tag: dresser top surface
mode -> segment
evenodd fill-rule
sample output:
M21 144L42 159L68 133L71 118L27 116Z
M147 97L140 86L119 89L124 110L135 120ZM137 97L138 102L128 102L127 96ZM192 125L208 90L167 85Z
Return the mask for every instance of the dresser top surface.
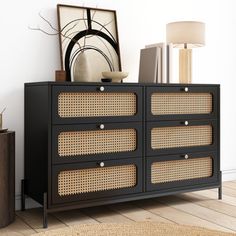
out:
M134 83L136 82L130 83L122 83L102 82L72 82L68 81L64 82L48 81L43 81L39 82L29 82L25 83L25 86L102 86L144 86L163 87L169 86L170 87L183 87L188 86L186 87L205 86L203 87L212 86L220 86L220 84L184 84L174 83L168 84L164 83L160 84L150 83Z

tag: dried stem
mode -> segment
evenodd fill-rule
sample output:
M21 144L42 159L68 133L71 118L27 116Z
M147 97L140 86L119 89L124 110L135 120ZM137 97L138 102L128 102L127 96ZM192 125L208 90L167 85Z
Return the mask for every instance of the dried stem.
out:
M64 37L64 39L68 39L72 41L76 44L77 44L80 50L84 48L85 48L86 43L86 39L89 38L96 36L98 36L99 32L101 32L106 26L110 24L113 20L110 21L101 26L101 27L97 32L96 34L92 35L87 35L89 30L89 27L86 21L85 14L85 10L83 10L83 21L86 29L86 33L84 37L83 47L81 47L81 44L77 41L73 39L74 32L70 33L69 32L73 29L79 24L77 23L76 23L68 29L67 29L65 33L61 32L63 31L63 29L59 30L53 26L51 22L47 19L39 12L39 16L43 21L47 23L49 27L53 30L53 32L49 32L39 27L33 27L29 26L27 27L31 30L40 31L45 34L52 36L56 35L60 35ZM97 11L95 9L92 15L91 20L92 22L94 18ZM104 43L103 40L101 40L107 49L111 57L112 57L110 52L108 48ZM72 36L72 37L70 36L71 34ZM5 110L4 108L3 112ZM69 33L69 35L67 34Z
M50 33L44 30L38 26L39 27L33 27L29 26L27 27L31 30L40 31L46 34L51 36L58 35L62 35L63 37L73 41L74 42L79 46L80 49L81 47L81 46L79 42L74 40L70 37L66 35L68 31L74 28L77 24L75 24L68 30L67 31L65 34L61 31L57 29L51 24L49 20L48 20L39 13L40 18L44 20L50 27L52 29L57 32L53 33Z
M3 113L6 109L6 107L5 107L0 114L2 115Z
M44 20L52 29L58 32L58 31L59 30L54 27L53 26L46 18L42 16L40 12L39 13L40 18Z

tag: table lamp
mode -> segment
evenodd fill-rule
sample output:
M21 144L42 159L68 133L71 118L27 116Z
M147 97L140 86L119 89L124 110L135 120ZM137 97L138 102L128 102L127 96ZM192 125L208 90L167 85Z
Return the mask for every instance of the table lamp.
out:
M205 44L205 25L203 22L191 21L181 21L177 22L172 22L167 24L166 27L166 38L167 44L168 44L172 43L174 47L182 48L179 51L179 82L182 83L191 83L192 81L192 48L197 47L204 46Z

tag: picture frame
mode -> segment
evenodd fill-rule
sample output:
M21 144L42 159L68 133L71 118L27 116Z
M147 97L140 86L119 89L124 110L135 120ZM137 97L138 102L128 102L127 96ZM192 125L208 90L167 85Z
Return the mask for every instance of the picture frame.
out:
M94 82L101 81L102 73L104 71L121 71L121 64L118 33L116 11L114 10L84 7L59 4L57 6L58 25L59 33L60 56L61 62L61 70L66 70L66 81L83 81Z

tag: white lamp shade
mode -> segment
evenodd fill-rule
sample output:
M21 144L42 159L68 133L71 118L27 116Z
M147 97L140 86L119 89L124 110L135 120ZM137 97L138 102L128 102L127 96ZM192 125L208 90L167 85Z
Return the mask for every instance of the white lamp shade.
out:
M178 47L183 47L185 43L189 47L187 48L204 46L205 44L205 23L201 22L193 21L182 21L178 22L173 22L166 25L166 39L167 43L173 43L174 45Z

